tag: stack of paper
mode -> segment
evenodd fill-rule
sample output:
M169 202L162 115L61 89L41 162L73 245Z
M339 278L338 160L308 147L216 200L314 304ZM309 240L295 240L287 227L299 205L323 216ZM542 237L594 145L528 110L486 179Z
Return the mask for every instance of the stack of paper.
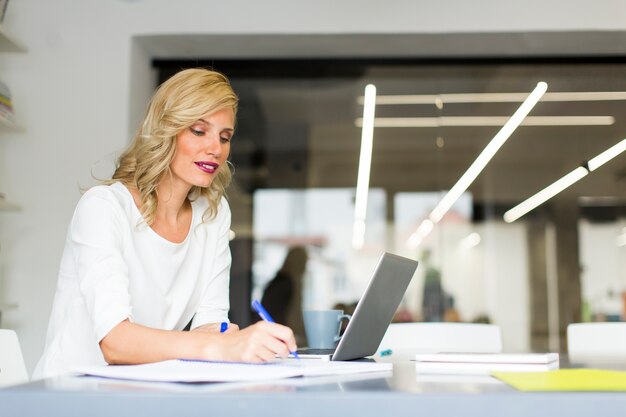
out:
M540 353L518 354L512 353L508 354L498 353L436 353L434 354L419 354L415 355L416 363L416 372L421 373L471 374L490 374L494 372L535 372L559 369L559 358L558 353Z
M260 381L302 376L319 376L391 371L392 363L361 362L355 361L349 362L302 360L288 360L257 364L246 363L216 362L192 360L170 360L161 362L139 365L121 365L94 367L85 367L74 369L80 374L120 379L150 381L173 382L207 382Z

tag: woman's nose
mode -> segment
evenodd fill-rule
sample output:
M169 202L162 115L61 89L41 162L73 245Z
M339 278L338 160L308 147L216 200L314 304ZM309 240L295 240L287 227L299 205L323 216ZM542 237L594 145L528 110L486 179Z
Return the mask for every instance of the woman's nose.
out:
M206 146L206 152L207 154L211 154L217 157L221 156L221 140L218 134L217 136L213 136L209 137L208 142Z

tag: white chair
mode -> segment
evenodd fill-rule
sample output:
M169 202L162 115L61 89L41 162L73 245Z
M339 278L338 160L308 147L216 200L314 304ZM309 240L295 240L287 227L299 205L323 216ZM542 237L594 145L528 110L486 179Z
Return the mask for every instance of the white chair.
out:
M23 383L28 381L28 376L17 335L15 331L6 329L0 329L0 387L4 387L17 384Z
M568 353L570 362L588 363L589 362L622 363L626 362L626 323L620 322L595 322L591 323L576 323L568 325L567 331Z
M423 323L394 323L390 324L379 346L378 353L391 350L395 358L399 355L412 359L416 353L458 352L475 353L497 353L502 352L502 338L499 326L491 324L463 323Z

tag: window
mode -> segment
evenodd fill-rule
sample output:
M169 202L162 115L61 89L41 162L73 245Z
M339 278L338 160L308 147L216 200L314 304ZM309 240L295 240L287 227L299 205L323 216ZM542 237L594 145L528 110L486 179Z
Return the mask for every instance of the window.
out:
M231 159L236 166L235 183L230 192L234 229L239 239L250 240L249 267L250 291L259 296L265 283L279 267L289 244L304 244L311 250L303 298L306 305L346 302L359 291L354 277L368 277L381 251L391 251L423 261L402 306L406 313L398 319L423 320L421 300L426 264L438 270L446 295L445 306L456 310L456 318L464 321L489 320L503 327L505 350L563 349L562 333L567 323L587 319L621 319L622 293L626 288L624 215L626 158L620 155L511 224L503 221L503 213L626 137L626 64L620 60L559 60L464 61L374 60L251 60L192 62L156 62L164 79L184 66L208 65L228 75L241 100ZM417 248L407 247L407 234L446 190L450 189L540 80L548 83L548 92L468 189L457 205ZM376 84L378 97L370 183L370 195L365 247L357 251L350 247L352 207L359 163L361 102L365 84ZM381 96L390 96L397 104L384 104ZM421 258L427 248L430 254L428 262Z

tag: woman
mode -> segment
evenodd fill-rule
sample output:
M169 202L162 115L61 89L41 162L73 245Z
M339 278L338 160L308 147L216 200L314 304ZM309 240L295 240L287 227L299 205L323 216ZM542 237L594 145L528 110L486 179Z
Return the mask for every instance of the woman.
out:
M220 324L227 321L229 274L231 260L229 248L230 210L223 194L232 176L227 161L234 131L237 98L227 79L219 73L203 69L189 69L178 73L159 87L152 99L143 122L132 144L121 156L112 179L87 191L79 201L68 230L44 353L35 371L34 378L47 377L66 372L79 365L134 364L179 358L256 362L272 360L276 355L284 357L297 348L290 328L278 324L261 322L242 330L232 323L222 334ZM191 332L181 331L191 320Z

